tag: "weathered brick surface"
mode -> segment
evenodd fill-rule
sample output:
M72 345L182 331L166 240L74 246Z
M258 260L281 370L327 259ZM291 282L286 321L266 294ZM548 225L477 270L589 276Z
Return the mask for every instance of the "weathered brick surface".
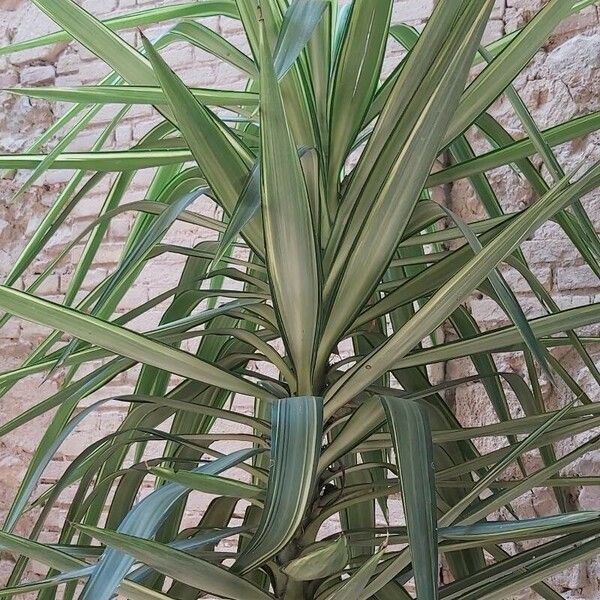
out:
M537 55L515 84L541 127L548 127L574 116L600 109L600 28L597 8L591 7L563 23L542 52ZM526 259L546 289L551 292L562 309L599 299L599 284L560 229L553 223L545 225L523 246ZM107 66L75 42L31 50L0 59L0 88L18 85L50 85L71 86L95 83L109 71ZM19 172L14 179L0 179L0 274L5 275L71 173L53 170L17 200L12 197L28 174ZM69 106L0 94L0 152L17 152L25 149ZM38 439L51 418L45 415L0 441L0 517L4 516ZM73 457L91 442L114 428L124 414L124 404L110 401L78 427L76 435L63 445L43 476L41 491L59 477ZM177 43L162 54L189 84L208 86L243 85L235 71L196 49ZM96 192L83 200L34 265L15 285L24 289L79 231L94 219L114 178L108 176ZM55 30L54 25L28 0L0 0L0 45L30 38ZM13 320L0 330L3 370L17 366L48 332L45 328ZM181 260L169 255L148 267L122 305L130 309L176 281ZM14 387L0 406L0 422L5 422L58 388L62 373L45 380L38 375ZM544 0L497 0L485 37L487 42L522 25L544 4ZM576 566L551 580L571 600L600 600L598 581L600 561ZM89 291L114 268L131 224L131 215L124 215L112 222L97 266L89 273L82 288ZM491 182L506 210L521 210L536 199L516 173L505 168L490 172ZM109 149L125 148L148 131L158 120L150 107L134 107L104 145ZM453 394L458 416L465 425L486 424L495 419L479 385L461 387ZM447 191L447 200L464 219L474 220L485 216L468 182L458 182ZM77 247L37 292L47 298L58 298L66 289L83 248ZM83 5L101 18L137 8L171 4L166 0L84 0ZM558 147L559 159L567 169L583 158L598 157L598 134ZM393 18L421 27L435 1L397 0ZM543 515L556 509L551 494L538 489L514 503L522 516ZM506 322L503 313L491 300L474 295L469 308L484 327L490 328ZM595 400L596 389L592 378L573 354L563 349L555 352L558 359ZM544 313L525 282L511 268L503 270L528 315ZM70 148L87 151L115 111L103 110L85 133ZM519 138L524 134L508 102L499 100L492 110L512 134ZM109 388L85 402L85 406L102 397L130 392L137 370L120 375ZM224 18L212 18L205 21L240 47L242 38L237 22ZM574 504L581 509L600 509L599 487L574 492ZM189 226L176 226L168 239L191 246L206 235ZM566 387L553 388L542 379L542 388L550 408L562 406L571 396ZM598 475L598 455L588 454L570 467L569 474ZM42 539L52 540L60 526L71 494L65 493L63 507L53 514ZM459 359L442 367L447 377L454 378L474 372L471 363ZM498 368L526 374L519 356L507 352L498 358ZM138 176L126 201L141 200L143 187L152 175L147 170ZM600 195L592 194L584 203L597 227L600 222ZM146 329L155 323L159 312L135 321L135 326ZM200 500L194 503L187 518L190 524L197 520L204 503ZM387 74L401 52L397 44L391 43ZM492 438L480 442L481 450L490 450L505 442ZM139 32L129 31L122 34L131 44L139 44ZM18 529L24 532L31 526L34 517L28 515ZM569 443L556 445L559 456L569 451ZM530 467L540 462L534 453L526 458ZM163 30L163 25L146 31L151 38ZM399 505L394 502L394 518L402 519ZM248 408L247 402L240 400L240 411ZM11 566L8 560L3 563L3 573ZM508 394L515 416L518 410ZM337 524L331 522L326 529L333 530Z

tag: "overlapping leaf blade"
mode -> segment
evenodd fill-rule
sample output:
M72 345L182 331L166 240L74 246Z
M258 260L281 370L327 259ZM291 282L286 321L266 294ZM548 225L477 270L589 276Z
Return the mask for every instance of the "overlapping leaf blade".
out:
M254 536L237 559L233 567L236 572L245 573L249 571L275 556L295 535L304 518L313 494L322 435L322 399L314 397L295 397L273 401L271 423L272 430L270 471L265 506L260 523Z
M383 397L383 402L394 443L396 458L399 468L404 508L417 594L422 597L434 600L438 597L438 563L436 498L433 466L433 447L429 422L425 408L414 401Z
M271 53L264 34L261 49L261 189L267 266L276 310L278 315L281 331L296 369L300 394L312 393L313 388L313 364L318 332L321 300L320 269L315 228L306 184L284 107L271 58Z

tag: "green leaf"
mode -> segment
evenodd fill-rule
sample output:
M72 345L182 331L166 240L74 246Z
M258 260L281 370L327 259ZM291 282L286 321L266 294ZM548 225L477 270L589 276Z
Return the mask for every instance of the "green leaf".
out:
M12 94L55 101L66 102L103 104L144 104L163 105L169 103L161 87L141 86L132 86L82 86L70 88L52 87L34 88L13 88L2 90ZM258 106L258 95L250 92L242 92L213 90L206 88L191 88L190 90L196 100L202 104L225 107L246 106Z
M234 144L230 136L212 113L198 103L192 94L177 75L173 72L148 40L144 38L144 46L171 108L177 120L178 126L194 158L203 172L211 188L228 214L232 213L250 173L250 158L246 150ZM244 235L255 251L262 255L263 242L259 219L254 219L244 228Z
M525 588L542 581L552 575L565 570L576 564L581 564L597 555L600 548L600 538L597 537L580 545L566 549L552 557L542 560L538 560L526 569L521 568L515 573L511 573L497 581L493 581L487 584L480 585L477 590L460 596L460 600L502 600Z
M14 315L36 323L57 329L131 359L177 373L183 376L242 393L268 398L270 394L257 386L220 368L184 352L152 340L142 335L79 312L30 295L14 289L0 286L0 308Z
M548 376L551 382L554 383L554 379L546 357L546 352L538 342L533 333L526 317L517 299L508 285L506 281L498 269L494 269L489 273L488 278L503 307L521 334L525 343L544 371ZM442 207L446 213L450 216L462 233L475 254L481 251L483 247L479 240L466 223L446 207Z
M75 169L111 172L127 171L173 164L183 164L193 158L189 150L174 150L163 150L96 152L64 153L55 158L48 169ZM39 154L26 154L22 155L0 155L0 167L11 169L34 169L47 158L47 155Z
M545 432L555 423L561 419L571 408L573 403L571 403L554 415L529 435L510 452L481 478L477 482L473 489L461 499L461 501L444 514L440 522L449 525L481 494L481 492L487 488L488 484L498 477L516 458L520 456Z
M274 53L274 69L278 79L282 79L296 61L310 39L321 18L327 7L327 0L292 0L284 16Z
M314 222L315 215L311 214L310 202L298 155L287 120L280 89L274 71L269 48L263 34L261 49L261 190L267 266L280 328L297 373L299 394L313 393L313 359L320 313L320 282Z
M447 318L470 292L486 278L490 271L522 241L549 218L583 194L588 186L600 178L600 166L596 165L588 170L576 183L569 185L566 178L526 212L520 214L515 218L479 253L470 260L451 277L417 313L382 346L347 372L326 395L327 415L337 406L345 404L346 400L375 380L392 366L397 364L410 350ZM337 394L338 398L331 402Z
M344 200L349 206L342 214L352 214L345 230L343 242L335 253L324 288L324 295L330 314L323 334L322 351L319 360L324 362L346 327L347 321L353 319L367 301L394 254L439 148L439 137L446 129L462 90L491 6L487 1L466 9L446 40L443 52L440 52L435 68L431 68L418 92L406 103L394 95L389 97L387 110L395 117L390 124L388 119L380 119L353 175ZM378 137L385 136L388 141L383 152L375 157L371 156ZM364 172L369 161L376 158L370 174ZM394 104L405 104L405 110L400 113ZM400 92L405 82L401 77L397 83ZM427 43L427 37L421 36L420 42ZM337 215L342 225L345 219ZM392 134L387 127L388 123L393 129ZM357 199L355 209L353 199Z
M200 491L209 494L230 497L234 497L250 499L260 498L264 492L261 488L225 477L207 474L184 471L176 471L164 468L156 467L150 469L151 473L165 480L177 483L187 488Z
M441 344L432 348L420 351L397 361L397 366L403 368L424 365L470 355L474 353L506 350L520 346L521 337L516 327L506 327L481 334L474 339L466 339L446 344ZM586 326L597 322L600 311L600 304L591 304L531 320L530 324L535 335L538 339L568 330ZM555 337L542 339L543 343L550 347L561 345L562 339Z
M560 529L568 526L589 523L596 521L600 518L600 513L592 511L578 511L572 513L514 521L483 522L465 526L454 526L440 529L440 538L447 540L470 540L475 539L487 542L497 537L501 539L509 539L513 536L527 535L543 537L552 531L552 535L560 534Z
M81 423L87 417L98 408L97 403L83 410L73 418L68 420L79 400L76 395L70 402L64 402L60 407L38 446L10 508L9 512L4 521L3 529L10 532L16 524L32 494L38 485L43 472L50 462L59 448Z
M242 527L235 527L220 529L215 528L213 529L209 528L209 518L205 519L208 514L210 516L215 505L211 505L207 509L203 518L202 528L198 527L198 532L190 532L191 537L184 539L178 539L168 544L170 546L179 550L195 552L193 551L206 550L210 548L214 548L217 543L229 537L241 534L246 532L248 528ZM128 575L128 580L141 583L150 575L156 572L150 567L145 566L137 568Z
M236 600L270 600L271 596L263 592L242 578L221 567L166 545L154 541L88 526L76 525L79 530L88 534L103 543L129 555L163 574L207 592Z
M385 419L385 414L379 398L375 397L369 397L355 410L343 427L337 434L333 440L322 453L319 465L319 471L322 472L348 451L362 441L379 428Z
M0 547L13 553L22 555L59 570L68 572L85 568L87 563L46 545L4 532L0 530ZM124 593L130 600L165 600L169 597L148 589L136 583L124 581L118 591Z
M149 61L110 29L81 7L71 0L32 0L34 4L91 52L103 60L128 83L142 85L153 85L156 81Z
M346 539L343 535L333 542L324 542L318 543L304 550L299 557L291 561L284 566L282 570L289 576L298 581L308 581L320 579L329 576L342 570L346 565L349 559L347 543Z
M424 407L416 402L388 397L381 397L385 409L393 440L400 477L404 511L407 525L409 545L411 554L417 594L423 598L435 600L438 596L438 563L436 499L432 440L428 417Z
M273 557L288 543L297 532L314 494L314 486L322 435L322 399L313 397L295 397L272 401L271 421L272 433L270 470L264 510L256 533L235 562L233 568L238 573L246 573Z
M361 600L363 597L363 593L371 578L375 573L380 562L384 554L384 548L382 547L372 556L366 561L352 574L350 578L345 581L342 586L337 589L334 593L326 596L326 600Z
M103 21L104 25L111 30L115 31L155 24L179 18L207 17L217 15L221 15L236 18L238 14L233 0L204 0L200 3L194 2L153 8L129 13L110 18ZM0 48L0 56L14 53L47 45L70 41L74 37L67 31L54 32L31 40L10 44Z
M541 563L551 556L556 556L557 551L570 552L574 544L583 542L590 536L583 533L560 538L535 547L528 551L522 552L515 556L511 556L497 547L490 547L491 554L497 562L474 574L463 581L449 584L445 588L447 597L456 600L464 598L467 593L480 590L482 586L487 585L498 588L498 582L508 578L512 579L515 575L519 578L531 567ZM546 587L542 589L538 586L531 587L546 599L553 600L561 600L561 596Z
M530 138L526 137L507 145L496 149L465 162L448 167L430 175L427 181L427 187L433 187L447 183L481 172L489 170L518 161L535 153L537 148ZM600 127L600 112L594 112L550 128L540 132L551 147L556 146L596 130Z
M123 534L127 536L146 537L151 537L155 535L162 524L177 504L179 500L189 494L189 489L176 483L170 483L158 488L143 499L130 510L120 524L116 535ZM81 600L109 600L135 561L128 553L128 550L124 552L117 548L105 551L102 561L98 563L81 594ZM210 474L218 474L233 467L256 454L257 450L241 450L224 456L208 464L198 468L199 472Z
M463 95L455 117L445 136L443 146L452 140L465 130L502 92L513 80L540 48L555 28L569 13L571 9L571 3L558 0L552 0L546 4L511 42L479 75L469 86Z
M599 448L600 411L585 381L600 377L591 355L600 337L576 332L599 321L600 303L562 311L525 262L520 245L548 220L557 225L597 276L600 241L581 202L600 185L600 164L577 176L564 177L552 149L600 129L600 112L541 130L510 86L563 16L593 5L592 0L551 0L524 26L476 52L494 0L438 1L422 32L394 21L392 1L274 0L191 0L97 20L76 0L33 0L66 30L0 48L1 55L74 39L115 70L93 87L15 89L13 94L75 104L22 153L0 156L0 168L29 169L13 201L51 168L75 171L48 209L0 288L0 326L23 317L53 329L21 364L0 373L0 395L7 402L16 383L64 364L59 390L38 399L0 425L1 437L42 416L48 418L4 524L6 530L30 524L28 540L0 533L0 548L17 558L0 599L35 592L39 600L108 600L117 595L137 600L196 599L199 595L268 598L409 600L408 585L416 580L419 599L436 597L437 556L447 564L454 581L441 588L445 600L504 600L525 586L545 600L561 600L543 579L599 551L599 513L570 513L569 489L597 485L599 477L575 476L577 460ZM175 44L210 55L218 66L247 79L222 89L188 88L158 54ZM445 229L446 216L430 188L468 176L487 218ZM102 435L66 465L64 473L35 497L32 492L73 434L91 418L102 420ZM104 151L105 142L132 118L131 105L151 104L164 118L128 150ZM504 215L505 200L489 183L485 171L506 165L533 188L533 202ZM461 427L453 400L453 391L467 385L499 414L495 424ZM533 354L537 352L582 406L547 412ZM560 514L521 521L514 500L538 486L557 491ZM486 331L464 304L477 291L501 305L516 325ZM545 316L526 319L511 291L494 273L503 261L520 274ZM107 232L130 215L135 218L115 271L95 270ZM153 277L150 298L132 304L127 293L164 259L186 263L175 285ZM506 90L528 137L517 142L485 109ZM100 127L89 152L68 152L70 146L108 103L121 104ZM49 302L34 296L82 245L81 261L61 279L61 301ZM97 204L96 214L55 251L53 237L74 219L81 202ZM543 465L509 480L503 473L527 451L540 454ZM149 25L156 41L137 50L115 32ZM385 503L401 489L408 527L390 525ZM474 374L443 373L432 365L465 357ZM199 494L216 496L196 522L187 507ZM492 147L478 156L462 132L472 129ZM56 519L63 523L53 545L36 542ZM580 377L550 349L581 357ZM128 410L120 424L103 428L112 405ZM501 545L522 540L537 547L509 556ZM548 192L545 176L529 157L538 153L556 185ZM26 579L31 560L48 566L36 582ZM499 371L494 355L511 351L511 372ZM408 52L392 53L381 71L392 36ZM503 506L515 520L489 522ZM437 341L439 329L453 327L453 340ZM527 416L512 419L512 397ZM341 532L321 537L331 522L340 523ZM201 191L207 196L186 211L185 204ZM232 443L249 449L223 456ZM377 527L378 504L388 525ZM555 444L572 446L558 459ZM92 538L110 535L107 547ZM134 380L133 394L120 388ZM440 165L447 151L453 164Z
M238 201L220 241L219 247L211 264L212 267L216 267L232 245L236 240L244 227L255 215L260 208L261 204L260 189L260 167L258 162L256 162L249 176Z
M377 2L352 2L339 40L340 45L336 58L329 101L330 137L328 141L329 151L329 182L330 186L328 202L333 213L337 210L338 200L337 195L341 169L356 135L360 129L367 110L378 83L386 47L387 35L393 2L389 0L381 0Z
M455 3L437 3L435 8L423 31L420 42L398 68L400 72L397 77L391 77L386 81L391 81L390 89L381 105L376 112L382 113L368 139L368 143L357 164L344 196L345 210L337 213L326 252L326 264L330 263L341 241L341 236L352 214L351 208L358 203L362 189L366 184L377 163L384 163L384 170L389 168L394 157L393 146L384 152L391 133L397 126L400 119L420 85L424 85L424 79L436 59L441 60L440 51L444 45L447 35L455 21L461 6ZM383 94L375 96L374 105ZM368 115L366 120L371 121L375 115ZM378 183L382 181L380 175Z
M192 21L185 21L179 23L169 30L164 37L171 38L188 42L221 59L253 78L258 77L258 72L256 66L252 60L222 36L206 26Z

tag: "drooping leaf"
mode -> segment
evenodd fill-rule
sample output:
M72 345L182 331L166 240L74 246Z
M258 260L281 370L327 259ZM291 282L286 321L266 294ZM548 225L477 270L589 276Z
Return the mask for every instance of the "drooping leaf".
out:
M247 151L238 145L234 145L231 137L219 123L216 117L198 102L181 80L170 68L150 42L144 37L144 46L163 91L176 118L178 126L194 158L203 172L210 186L224 208L230 215L233 211L250 171L250 158ZM260 231L260 223L255 219L246 226L244 232L253 249L262 254L262 235Z
M181 550L149 540L133 536L87 526L79 525L78 529L87 533L104 543L129 555L158 571L177 580L188 584L204 591L236 600L270 600L271 596L263 592L242 578L221 567L193 556Z
M360 600L367 585L370 579L375 573L379 563L384 553L384 549L380 548L377 552L361 565L359 569L346 580L341 587L332 594L325 596L328 600Z
M196 490L210 494L225 496L230 496L249 499L252 498L259 498L263 492L260 488L232 479L214 475L184 471L174 471L170 469L155 467L150 470L153 474L167 481L178 483L190 489Z
M345 374L326 398L328 402L342 387L346 388L335 403L345 403L345 394L354 395L346 381L358 386L354 389L362 389L363 385L358 381L373 381L395 363L428 334L435 329L488 274L504 256L508 255L523 239L554 214L582 195L587 187L600 176L600 167L596 166L590 168L576 183L569 185L566 178L528 211L519 215L480 252L455 274L407 324L394 334L382 347Z
M36 88L32 87L24 88L11 88L6 91L12 94L55 101L79 103L108 104L149 104L158 105L167 104L167 98L160 87L140 86L127 85L129 86L81 86L70 88L48 87ZM258 98L256 94L248 92L236 92L213 90L202 88L192 88L191 92L196 100L204 104L224 107L235 106L257 106Z
M204 380L208 383L243 393L255 394L261 397L268 397L268 393L255 385L185 352L148 339L142 335L79 312L27 294L11 288L0 286L0 308L19 317L69 333L83 340L93 343L127 357L196 379Z
M134 506L127 514L118 527L117 534L145 538L149 538L155 535L161 525L176 505L179 500L189 493L189 489L177 483L169 483L157 489ZM105 552L101 560L96 566L81 594L82 600L109 600L123 579L134 562L134 558L120 550L116 548ZM240 450L198 468L199 472L210 474L218 474L240 463L256 454L256 450Z
M194 2L168 6L157 7L128 13L107 19L102 23L108 28L115 31L148 25L179 18L189 18L218 15L228 16L234 18L238 15L234 0L204 0L200 3ZM10 54L47 45L70 41L73 37L68 30L43 35L37 38L7 45L0 48L0 55Z

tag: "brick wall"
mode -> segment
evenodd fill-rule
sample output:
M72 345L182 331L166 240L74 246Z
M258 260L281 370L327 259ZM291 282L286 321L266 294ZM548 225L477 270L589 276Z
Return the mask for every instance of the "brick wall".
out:
M566 21L515 83L542 128L600 108L600 31L598 9L592 7ZM600 290L597 281L557 226L549 223L524 244L526 256L537 275L562 308L597 301ZM70 86L95 83L108 72L108 67L76 43L56 45L0 58L0 87L45 85ZM53 170L25 194L13 200L14 193L29 174L20 172L13 180L0 180L0 271L4 276L71 173ZM23 150L68 107L0 93L0 152L17 152ZM42 417L0 441L0 519L4 515L48 418ZM162 54L189 84L229 87L242 84L234 70L194 48L177 43ZM62 447L42 478L42 487L51 484L74 456L104 432L113 430L123 416L123 406L109 402L84 422ZM0 45L27 39L56 29L29 0L0 0ZM96 217L110 182L110 177L81 203L48 245L44 254L17 284L23 288L62 250L63 246ZM14 320L0 330L3 371L18 365L48 332L44 328ZM0 405L0 424L57 390L63 374L45 379L36 375L17 385ZM132 308L169 283L176 284L181 266L180 260L165 258L146 269L122 306L123 311ZM543 4L543 0L498 0L485 39L492 40L520 26ZM100 260L85 280L84 289L88 291L114 268L131 224L131 217L125 214L111 222ZM570 599L600 599L598 584L600 561L578 566L552 580ZM105 143L107 149L126 148L157 123L157 116L151 107L136 107ZM459 416L467 426L490 422L492 416L477 384L461 387L453 394ZM533 199L527 187L509 168L493 171L491 180L505 208L521 208ZM460 182L445 190L446 200L460 216L468 220L484 217L469 184ZM107 17L138 8L171 4L166 0L84 0L84 6L99 17ZM51 299L63 295L81 250L76 247L37 293ZM432 9L433 0L398 0L393 18L421 26ZM598 153L598 136L593 135L558 148L563 166L571 166L583 157ZM525 516L543 515L554 508L549 493L535 491L519 499L519 511ZM470 308L479 321L492 328L505 321L502 312L488 299L473 298ZM88 150L110 118L113 111L104 110L81 137L71 145L71 150ZM244 39L236 23L226 18L211 18L205 22L240 46ZM594 391L588 374L571 353L559 352L560 360L580 384ZM529 315L541 311L525 284L513 273L506 273ZM492 111L514 135L522 134L519 123L507 102L498 102ZM599 509L600 488L573 492L573 502L581 509ZM187 245L199 241L197 229L178 225L169 234L170 241ZM130 372L116 379L102 395L129 393L136 373ZM598 457L586 456L572 466L572 474L598 475ZM151 173L140 172L126 201L139 200ZM444 366L448 377L464 376L472 369L466 361L455 361ZM543 384L550 407L561 406L568 395L565 389L554 390ZM44 537L50 540L59 527L65 512L55 511ZM596 226L600 218L599 197L594 197L586 203ZM523 368L515 356L503 355L498 367ZM386 71L398 60L400 48L390 43ZM139 32L131 31L122 33L130 43L139 45ZM135 324L143 329L152 325L152 314ZM31 523L25 518L21 529L26 530ZM152 38L161 28L146 31Z

